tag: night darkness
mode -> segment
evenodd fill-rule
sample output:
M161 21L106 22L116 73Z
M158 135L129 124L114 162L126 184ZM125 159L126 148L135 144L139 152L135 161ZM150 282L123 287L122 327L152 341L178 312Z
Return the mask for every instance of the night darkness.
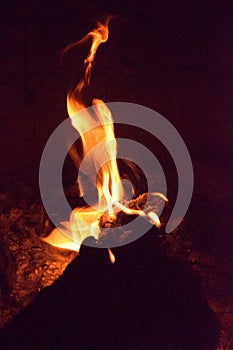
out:
M161 242L155 238L159 235L152 230L139 240L125 247L115 250L118 263L113 266L106 264L106 251L83 246L79 257L73 261L64 274L53 286L42 291L29 308L3 332L1 339L6 349L113 349L216 350L222 329L227 333L224 347L218 349L230 350L233 345L233 330L231 325L233 320L233 269L232 208L230 201L232 190L232 76L233 70L231 46L233 9L230 2L204 1L115 1L49 1L45 2L27 1L3 2L1 8L1 27L3 42L1 49L1 175L1 193L14 193L15 197L29 196L31 201L39 199L38 170L41 156L46 142L53 130L67 117L66 106L66 92L80 78L86 47L74 50L62 59L61 53L64 47L71 42L80 39L95 26L95 21L103 19L109 14L114 15L109 28L110 34L108 42L101 46L96 56L90 89L87 98L88 103L94 97L110 102L120 101L141 104L157 111L169 120L179 132L186 144L192 158L195 180L193 198L188 212L180 229L183 243L191 242L192 250L199 253L198 257L187 256L180 248L171 257L161 247ZM162 165L167 176L171 205L175 202L173 196L177 189L177 182L174 164L162 145L144 135L140 141L152 150ZM205 256L211 257L210 274L201 272L192 263L206 264ZM217 302L211 307L208 294L228 311L228 315L219 320ZM172 247L174 243L171 236L168 240ZM118 132L127 133L119 128Z

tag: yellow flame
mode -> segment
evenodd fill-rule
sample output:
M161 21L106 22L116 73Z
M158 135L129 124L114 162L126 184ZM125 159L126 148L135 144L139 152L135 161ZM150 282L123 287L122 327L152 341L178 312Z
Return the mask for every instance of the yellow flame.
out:
M41 239L53 246L60 248L65 249L76 251L78 252L81 244L77 243L75 243L73 239L66 236L64 234L63 230L58 229L60 228L55 228L50 234L48 237L44 238Z
M92 114L86 109L81 97L81 92L83 88L89 85L90 81L91 72L96 52L100 44L106 42L108 38L108 25L110 18L108 18L105 23L97 23L97 28L88 33L84 38L67 46L64 52L66 52L72 48L91 40L91 47L89 53L84 61L84 76L73 90L68 93L67 98L67 110L73 126L79 133L81 137L83 148L83 157L97 146L101 145L100 149L96 148L91 159L98 171L96 182L99 198L99 211L90 208L79 210L75 209L72 213L69 222L63 223L72 233L73 240L81 244L84 239L91 235L97 238L99 233L98 220L103 213L107 210L113 215L113 202L118 201L123 197L123 191L116 160L117 150L117 146L115 137L113 120L110 111L103 101L97 99L93 99L93 107L94 113ZM53 245L66 248L71 247L75 250L79 250L78 243L73 245L65 239L64 246L62 243L62 237L64 230L55 229L48 238L44 240ZM70 152L71 156L76 162L78 166L81 162L81 158L76 149L72 148Z
M117 146L114 131L114 125L110 110L107 107L102 100L97 99L93 99L93 103L95 115L90 114L88 110L84 110L85 106L81 100L80 93L84 87L90 83L91 70L96 52L100 44L106 42L108 38L108 29L109 17L104 24L98 23L98 27L86 35L83 39L68 46L65 50L66 51L75 46L82 44L91 38L91 46L90 51L84 62L85 72L84 76L74 89L74 90L67 94L67 110L73 126L79 133L82 139L83 151L83 158L92 149L101 144L103 145L105 158L109 159L108 163L104 161L103 154L100 150L94 153L93 160L97 170L100 163L104 163L100 169L98 174L96 188L97 186L99 197L99 201L106 204L109 212L113 211L112 206L112 202L122 199L123 192L116 160ZM75 114L82 109L82 116Z

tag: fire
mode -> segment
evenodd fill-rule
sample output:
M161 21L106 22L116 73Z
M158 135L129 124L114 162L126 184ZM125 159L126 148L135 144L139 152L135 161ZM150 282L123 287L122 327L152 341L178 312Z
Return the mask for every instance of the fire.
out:
M98 23L97 28L90 32L81 40L73 43L66 47L65 52L76 46L91 40L91 47L88 55L84 61L84 76L73 90L68 93L67 98L67 110L73 126L79 133L81 137L83 148L83 159L89 151L101 144L106 158L112 160L104 163L103 152L97 151L92 159L97 169L99 164L105 163L99 170L96 182L99 198L99 211L92 208L87 208L80 210L76 209L72 212L69 223L61 223L63 227L62 232L71 230L73 239L66 238L57 227L44 241L61 248L65 248L78 251L81 243L84 239L91 235L97 239L99 231L98 220L101 215L106 211L113 215L114 211L113 204L123 198L123 191L120 177L116 161L117 147L114 131L113 121L111 113L103 101L96 99L92 100L95 108L95 115L93 116L85 110L84 112L85 116L81 118L76 113L85 109L85 105L81 97L81 93L84 88L88 86L90 82L91 72L96 52L100 44L106 42L108 38L108 29L109 17L104 24ZM77 151L72 150L72 158L76 158L77 164L80 164L81 158ZM100 126L95 127L96 121L100 121ZM110 259L113 263L113 254L111 253Z
M79 41L72 43L65 48L63 52L65 53L75 46L81 45L88 41L90 38L92 41L90 51L88 55L85 59L84 61L85 71L84 78L80 80L75 89L75 91L81 92L84 87L88 85L89 85L90 81L92 65L93 65L95 55L98 48L101 43L105 43L108 39L109 32L108 29L108 25L110 20L109 16L106 20L106 22L102 24L103 23L98 22L97 24L97 28L87 34L84 38ZM68 106L68 114L70 112L69 107L71 107L72 106ZM71 113L72 115L72 110ZM73 111L76 112L78 111Z
M89 53L84 61L84 73L83 77L78 83L75 88L68 93L67 98L67 110L73 127L77 130L81 137L83 148L83 156L81 157L77 150L71 149L70 155L79 166L83 158L92 150L93 154L90 160L94 164L97 171L96 183L95 183L98 193L98 210L93 208L74 209L70 217L70 221L61 223L62 229L57 228L53 230L49 236L43 240L54 246L67 249L78 251L82 242L89 236L94 236L97 240L100 230L98 223L101 216L104 212L108 212L110 216L114 216L114 212L121 210L127 214L132 215L139 215L149 220L158 227L160 224L157 214L151 212L147 215L141 210L135 210L125 207L120 201L124 195L117 163L117 145L115 137L113 120L110 111L103 101L95 98L92 103L95 114L88 112L82 99L82 92L90 83L91 72L96 52L100 44L105 43L108 39L109 34L108 29L109 17L105 23L97 23L97 28L88 33L84 38L67 46L65 52L78 45L91 41L91 45ZM110 262L115 263L115 257L109 248L108 250ZM82 111L82 118L80 116L79 111ZM72 238L69 239L70 233L72 233ZM63 234L68 233L67 237ZM108 161L105 161L105 156Z
M87 111L85 118L81 119L77 117L77 112L84 109L85 107L81 100L81 93L84 88L90 84L91 71L93 64L96 52L100 44L106 42L109 34L108 25L110 18L108 18L104 24L98 23L97 28L86 35L83 39L68 46L65 50L66 51L75 46L82 44L91 39L91 46L90 51L84 62L84 76L77 85L67 96L67 110L72 122L73 127L78 131L81 136L83 148L83 157L85 157L88 152L99 144L104 145L104 150L106 155L111 161L106 163L101 167L96 186L97 186L100 202L106 204L109 211L113 211L112 207L112 203L121 199L123 195L119 172L117 166L116 159L117 147L114 132L113 121L111 113L103 101L96 99L93 100L93 106L95 106L95 116L90 115ZM95 153L94 161L96 165L103 163L102 152L99 151ZM100 121L102 125L90 130L88 129L95 127L96 119Z

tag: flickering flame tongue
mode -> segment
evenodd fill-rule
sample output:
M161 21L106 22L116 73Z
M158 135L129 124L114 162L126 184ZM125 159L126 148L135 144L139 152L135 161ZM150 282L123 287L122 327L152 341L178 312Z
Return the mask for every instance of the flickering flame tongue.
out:
M86 57L84 61L85 71L84 76L77 85L75 89L75 91L81 92L84 87L88 85L89 85L90 81L92 65L93 65L95 55L98 48L101 43L105 43L108 39L108 33L109 35L108 26L110 19L110 17L108 17L105 23L101 24L103 23L98 22L97 24L97 28L88 33L84 38L67 46L63 51L64 53L68 51L72 48L76 46L81 45L88 41L90 38L92 41L91 47L88 56ZM68 112L70 112L69 109L69 105L68 108ZM73 112L77 112L77 109L76 111Z

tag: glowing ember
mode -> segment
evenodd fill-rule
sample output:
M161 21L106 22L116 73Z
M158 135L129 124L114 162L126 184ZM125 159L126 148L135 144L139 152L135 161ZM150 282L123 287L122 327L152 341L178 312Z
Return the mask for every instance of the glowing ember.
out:
M108 28L109 18L104 24L98 23L97 28L90 32L80 41L73 43L66 47L65 52L78 45L91 41L91 47L88 55L84 61L84 76L73 90L68 93L67 98L67 110L73 126L78 132L81 137L83 148L83 157L79 155L77 150L72 149L72 159L74 159L76 165L80 165L82 159L93 149L92 156L89 161L93 163L98 171L95 185L98 191L98 209L91 208L77 209L73 210L69 222L62 222L62 232L57 228L44 240L54 246L67 249L78 251L83 240L90 236L94 236L97 240L100 232L99 221L100 218L106 211L113 219L116 212L120 210L129 215L138 215L148 220L157 227L161 226L158 215L153 212L146 213L142 210L137 210L125 207L120 201L123 199L123 190L116 159L117 153L117 146L115 137L113 120L110 111L103 101L96 99L93 100L94 113L92 114L87 110L81 96L83 89L89 85L92 67L96 52L100 44L106 42L108 38ZM111 250L108 249L109 257L111 262L115 263L115 258ZM72 232L72 240L63 235L67 231L69 237ZM166 201L166 197L158 193L154 193ZM82 118L76 113L82 110ZM101 124L97 126L97 120ZM106 163L105 156L108 161ZM103 164L100 168L99 164Z
M108 250L109 258L112 264L114 264L116 259L115 258L114 254L113 253L109 247Z

